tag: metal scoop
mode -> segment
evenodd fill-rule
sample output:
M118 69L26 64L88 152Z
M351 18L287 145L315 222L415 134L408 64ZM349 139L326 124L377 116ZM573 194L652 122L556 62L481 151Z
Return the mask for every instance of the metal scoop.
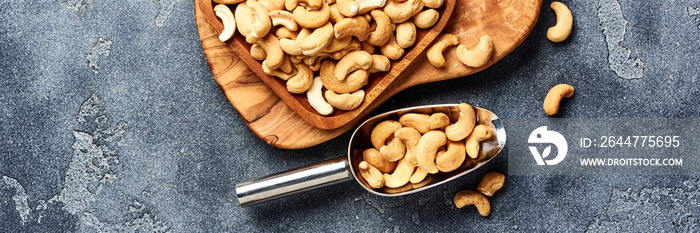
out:
M447 104L445 105L430 105L407 108L387 112L368 119L359 126L352 135L348 149L348 156L329 160L256 179L246 181L236 184L236 192L240 206L246 206L289 195L349 180L353 178L365 189L371 193L382 196L389 197L401 196L429 189L467 174L489 161L501 151L506 142L506 132L498 116L485 109L474 107L478 111L484 111L489 113L496 132L490 141L482 142L480 154L488 159L468 166L463 166L454 171L447 173L438 173L430 183L421 187L392 194L391 190L382 189L376 190L370 187L359 174L358 165L363 159L362 152L366 149L371 148L370 135L374 126L384 120L390 119L398 120L399 116L411 112L425 113L430 112L442 112L448 114L454 123L458 117L458 104Z

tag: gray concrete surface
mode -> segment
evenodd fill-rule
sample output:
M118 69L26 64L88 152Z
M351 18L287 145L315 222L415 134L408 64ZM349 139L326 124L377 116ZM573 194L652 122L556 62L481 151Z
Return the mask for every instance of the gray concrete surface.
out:
M489 171L507 172L507 153L477 172L433 190L397 198L383 198L369 194L352 181L242 209L237 203L233 183L344 155L349 134L308 149L283 150L270 147L251 133L214 83L202 51L195 25L192 1L176 0L127 1L65 0L0 0L0 177L0 232L33 231L219 232L280 231L311 232L580 231L697 231L700 224L700 178L688 176L508 176L505 187L492 198L492 215L484 219L471 207L457 210L450 202L458 190L474 188L480 176ZM424 104L467 102L496 111L503 118L545 118L540 104L549 87L562 82L576 86L576 95L563 106L560 117L577 118L625 117L700 118L699 98L700 44L700 1L663 1L591 0L567 2L575 17L574 32L566 42L554 44L545 39L546 29L556 22L546 0L539 22L524 44L494 66L476 75L407 89L383 104L376 112Z

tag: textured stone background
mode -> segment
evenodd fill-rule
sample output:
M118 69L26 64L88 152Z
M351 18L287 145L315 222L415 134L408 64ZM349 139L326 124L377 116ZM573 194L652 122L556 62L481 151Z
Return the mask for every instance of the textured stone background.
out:
M507 172L505 153L485 168L434 190L391 199L370 195L355 183L349 182L246 208L237 205L233 183L344 155L348 134L309 149L283 150L270 147L251 133L215 84L201 49L195 25L192 1L178 0L121 1L73 0L0 0L0 177L0 232L30 231L268 231L399 232L408 231L561 231L565 230L696 231L700 224L700 178L683 176L509 176L505 187L492 198L492 216L483 219L473 208L455 209L450 202L455 192L475 186L478 178L488 171ZM700 117L698 76L700 69L700 1L656 1L608 0L566 1L575 16L574 32L568 41L555 45L544 38L547 28L556 22L547 1L534 31L518 49L486 71L468 77L409 88L382 105L376 112L423 104L467 102L496 111L503 118L545 118L540 106L547 89L556 83L569 83L576 87L576 95L563 106L561 117L578 118L623 117Z

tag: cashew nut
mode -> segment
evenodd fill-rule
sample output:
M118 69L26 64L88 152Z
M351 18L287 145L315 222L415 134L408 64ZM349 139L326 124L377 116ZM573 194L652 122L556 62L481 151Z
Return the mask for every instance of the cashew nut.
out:
M466 157L466 153L464 143L461 141L447 141L447 152L437 155L435 160L438 170L442 172L450 172L455 170L461 166L464 161Z
M265 60L265 59L267 55L264 49L257 44L253 44L251 47L250 52L252 57L257 60L260 61Z
M322 26L327 23L330 17L330 12L329 8L327 4L323 4L323 6L318 10L310 11L303 7L297 6L293 11L294 20L301 26L305 28L317 28Z
M476 191L472 190L464 190L457 193L454 198L454 203L457 208L462 208L469 205L475 205L480 215L484 217L488 216L490 213L491 207L490 209L490 204L487 198L480 193Z
M289 11L291 11L295 9L299 4L299 3L303 3L309 11L314 11L320 9L324 4L323 0L286 0L285 3L285 8Z
M372 63L368 70L370 73L383 72L389 71L391 67L391 65L390 61L386 56L378 54L372 54Z
M416 157L419 166L424 169L428 171L428 173L434 174L439 171L436 165L435 160L436 155L438 148L446 144L447 140L445 134L441 131L430 131L422 136L417 146Z
M320 77L323 82L324 87L337 93L350 93L355 91L359 89L367 83L369 75L369 71L361 69L351 73L347 76L344 80L340 81L334 77L335 65L333 61L327 60L322 63L320 71Z
M315 109L319 114L324 115L329 115L333 113L334 108L324 100L322 92L323 85L319 77L315 77L313 81L312 86L308 89L307 94L307 98L311 107Z
M378 149L385 145L386 140L397 130L401 128L401 123L391 120L385 120L376 125L373 129L370 135L370 140L375 148Z
M383 193L392 194L401 193L414 189L412 185L412 184L408 183L404 185L397 188L390 188L386 186L381 189L382 194Z
M434 130L442 130L446 127L450 125L450 121L449 116L448 116L444 113L440 112L432 114L429 118L428 123L429 129Z
M380 10L371 10L370 14L376 27L374 30L369 33L369 37L367 38L366 42L374 46L382 46L388 42L392 33L391 21L387 14Z
M330 90L326 90L325 95L327 101L334 107L343 110L352 110L356 108L361 105L364 99L365 94L364 90L358 90L352 93L348 93L338 94Z
M396 39L397 45L403 48L407 48L411 46L415 43L417 36L417 30L414 24L410 21L406 21L406 22L401 23L396 26Z
M458 107L459 109L459 117L457 122L445 128L445 133L448 139L452 141L459 141L465 139L471 133L475 126L476 120L476 116L473 108L469 105L465 103L460 103Z
M549 28L547 32L547 37L550 41L555 42L561 42L568 38L571 32L573 24L573 17L570 11L567 6L560 2L555 1L550 4L550 8L556 13L557 22L555 26Z
M283 10L285 9L285 0L258 0L268 11Z
M414 184L423 181L429 173L428 172L428 171L420 167L417 167L415 171L411 177L410 177L409 181Z
M230 9L225 4L219 4L214 7L214 11L217 17L221 19L224 26L224 29L219 36L219 40L223 42L227 41L232 37L236 30L236 22L233 14Z
M399 139L395 138L392 134L388 140L387 144L382 146L379 150L381 154L386 160L391 161L397 161L402 158L404 157L406 150L405 144Z
M416 14L421 11L424 5L422 0L408 0L401 2L395 0L389 0L383 8L384 12L388 15L392 23L400 23L404 22L409 19Z
M432 174L428 174L423 180L417 183L411 183L413 189L417 189L429 184L435 180L437 176L438 175Z
M397 165L397 162L392 162L385 159L384 158L378 150L374 148L366 149L363 153L363 159L373 166L380 170L383 173L390 173L394 171Z
M356 37L360 41L366 40L369 36L370 31L369 24L365 18L360 16L350 18L346 18L336 23L334 27L334 32L335 38L340 39L353 36Z
M384 174L385 186L391 188L397 188L406 185L409 181L414 171L415 167L407 161L405 157L400 159L396 168L393 173L389 174Z
M301 55L289 55L290 59L291 62L294 63L301 63L304 57L305 59L305 56ZM280 44L282 45L282 40L280 40ZM283 49L284 51L284 48Z
M259 40L257 44L265 51L266 55L265 62L270 69L273 70L278 68L283 65L285 59L285 54L280 47L280 43L275 35L269 34ZM240 4L239 7L240 9Z
M441 7L444 1L445 0L423 0L424 6L429 8L436 9Z
M364 14L371 11L372 10L384 7L387 1L388 0L355 0L355 2L357 2L359 7L358 14Z
M293 31L291 31L285 27L279 27L275 33L276 36L280 39L286 38L287 39L294 40L296 39L299 32Z
M349 45L353 38L351 37L347 37L343 39L337 39L334 37L331 42L324 50L324 52L331 53L339 51L345 48Z
M559 84L553 87L552 87L546 96L543 105L544 110L546 114L551 116L557 114L559 110L560 104L562 98L569 98L573 96L574 92L574 87L570 85L566 84Z
M421 29L426 29L431 27L435 25L439 20L439 12L436 10L432 9L428 9L421 12L412 17L412 21L414 22L415 26Z
M477 158L479 154L480 142L484 141L491 138L495 134L494 129L483 125L477 125L471 133L466 139L465 143L466 151L470 158Z
M505 180L505 175L502 174L497 172L490 172L486 174L485 174L477 186L477 190L487 197L491 197L498 190L503 187Z
M427 49L426 54L429 61L433 66L438 67L443 67L445 64L445 59L443 55L444 50L448 47L460 44L459 43L459 39L454 35L449 33L443 33L438 36L432 46Z
M405 113L407 114L403 114L399 119L400 124L405 127L410 127L415 129L422 134L424 134L430 131L429 122L430 115L425 114L411 113Z
M294 20L292 13L282 10L274 10L276 11L271 11L268 15L271 19L273 27L274 26L279 26L281 25L288 29L292 31L294 31L298 30L298 26L296 22Z
M418 166L417 158L416 157L418 144L421 138L421 134L415 129L410 127L404 127L397 129L394 133L394 137L399 139L403 141L406 146L406 152L405 157L409 163L410 163L414 166Z
M332 4L334 5L329 5L329 9L330 13L329 20L331 23L335 24L340 21L346 18L338 9L338 5L336 4Z
M263 71L267 74L271 76L277 77L281 79L286 81L288 80L295 75L296 75L296 70L292 70L292 72L286 73L281 71L277 69L273 70L271 69L267 66L265 61L263 61L262 64Z
M372 56L368 53L364 51L360 50L361 51L354 51L349 53L337 62L335 69L335 78L341 81L345 79L348 74L354 71L361 69L368 70L372 63Z
M345 48L331 54L331 58L335 60L339 60L343 58L344 56L350 52L354 51L361 50L361 44L357 39L353 37L349 37L349 38L353 38L352 39L349 44Z
M269 18L267 9L257 1L253 0L249 0L244 4L238 4L235 11L236 22L240 33L246 38L246 42L252 44L258 40L266 36L270 30L272 26L270 18Z
M243 0L214 0L215 3L226 4L234 4L239 3L245 1Z
M337 0L335 5L336 5L339 12L343 15L347 17L353 17L358 14L359 10L359 5L356 1L352 0Z
M373 166L365 161L363 161L358 165L359 171L364 180L368 183L370 187L377 189L383 187L384 185L384 178L383 173Z
M306 92L313 84L314 75L312 70L308 66L304 64L293 64L297 71L297 74L290 78L286 83L287 90L291 93L298 94Z
M279 69L283 72L287 73L291 73L293 70L292 64L288 56L288 55L285 54L284 56L282 65L277 69Z
M329 21L321 27L316 29L309 35L300 40L297 37L297 45L302 51L304 55L311 56L317 55L325 49L331 42L333 38L333 26Z
M394 34L392 33L388 42L380 47L380 52L387 57L392 60L397 60L401 58L404 52L404 49L397 44L396 38Z
M457 47L457 56L460 61L467 66L472 67L480 67L486 64L490 59L494 51L493 43L491 39L488 35L485 35L480 38L479 42L475 49L470 50L465 46L461 44Z

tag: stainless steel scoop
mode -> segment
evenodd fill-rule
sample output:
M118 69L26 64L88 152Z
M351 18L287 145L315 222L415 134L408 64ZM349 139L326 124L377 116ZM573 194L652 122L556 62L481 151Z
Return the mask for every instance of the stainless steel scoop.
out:
M491 116L491 121L496 131L494 139L482 143L481 151L488 159L482 162L467 166L463 166L452 172L440 174L429 184L419 188L398 193L389 193L373 189L361 178L357 166L363 160L362 153L365 149L371 148L370 135L375 125L386 119L398 120L399 116L411 112L444 112L452 119L458 119L458 104L447 104L445 105L431 105L414 107L396 110L384 113L368 119L359 126L352 135L348 149L348 156L334 159L255 179L246 181L236 184L236 192L240 206L246 206L289 195L349 180L353 178L365 189L371 193L382 196L389 197L401 196L429 189L452 180L469 173L489 161L501 151L506 142L506 133L502 123L497 115L487 110L475 107L475 109L487 111Z

